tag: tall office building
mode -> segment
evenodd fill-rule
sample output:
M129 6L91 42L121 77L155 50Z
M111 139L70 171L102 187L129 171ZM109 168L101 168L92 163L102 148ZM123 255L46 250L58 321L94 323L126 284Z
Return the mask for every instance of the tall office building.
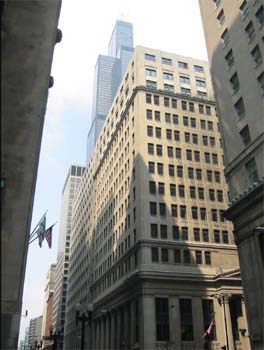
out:
M1 229L1 349L17 349L23 294L23 290L32 212L40 149L49 86L51 81L50 75L54 46L61 36L61 32L57 30L61 1L48 0L44 2L40 0L28 1L1 1L1 88Z
M142 47L137 47L113 102L96 144L92 159L87 168L74 203L65 330L65 349L79 349L78 335L80 331L75 322L75 306L81 302L81 313L86 311L89 304L93 304L92 326L86 325L86 347L106 349L203 349L203 333L215 318L215 332L212 336L211 348L249 349L248 339L241 330L247 329L240 277L237 252L232 236L232 224L224 219L222 214L227 207L227 187L224 179L221 141L207 62Z
M55 277L56 264L52 264L49 269L47 273L45 287L44 294L45 292L44 299L43 317L42 324L41 335L41 339L45 336L49 336L50 332L51 321L49 313L50 313L50 308L52 307L51 302L51 298L53 294L54 291ZM45 341L43 343L43 349L46 346Z
M57 261L55 275L55 280L53 300L52 320L52 324L54 331L63 333L64 329L65 312L67 293L68 270L71 228L72 222L72 207L73 201L85 169L86 168L78 165L71 165L66 178L62 193L60 221L58 244ZM59 344L59 349L62 348L62 344Z
M36 344L40 344L41 340L41 336L42 320L42 316L40 316L30 320L29 331L29 341L28 339L30 350L35 350L36 346Z
M87 163L89 162L96 142L118 87L123 77L125 71L133 53L133 24L126 22L117 20L108 47L108 56L104 55L99 55L95 68L93 94L92 117L91 127L88 134L87 143Z
M233 221L235 242L237 244L249 326L248 334L251 340L253 349L264 349L264 316L263 301L264 279L263 274L264 248L264 97L264 48L263 44L264 36L264 4L261 0L235 1L224 0L212 1L200 0L200 6L203 22L217 107L222 131L225 161L225 174L229 186L230 206L225 214L227 218Z

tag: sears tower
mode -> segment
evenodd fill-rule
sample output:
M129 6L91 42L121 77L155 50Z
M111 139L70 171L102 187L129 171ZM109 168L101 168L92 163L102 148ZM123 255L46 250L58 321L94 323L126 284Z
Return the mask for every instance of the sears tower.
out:
M92 120L87 139L87 148L86 161L88 165L90 159L96 142L108 112L128 64L133 53L133 24L126 22L117 20L111 36L108 48L108 55L99 55L95 66L94 83L93 93L92 116Z

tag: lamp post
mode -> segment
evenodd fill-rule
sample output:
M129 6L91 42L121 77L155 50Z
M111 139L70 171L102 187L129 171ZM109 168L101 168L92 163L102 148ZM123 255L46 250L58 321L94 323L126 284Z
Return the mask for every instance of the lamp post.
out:
M75 307L76 311L76 313L75 317L76 325L77 326L80 321L81 323L81 350L84 350L85 332L85 323L88 322L90 329L90 338L91 348L92 346L92 318L93 308L93 304L89 304L86 311L85 311L81 314L80 309L81 311L81 304L79 303L77 303Z
M62 339L61 334L61 332L60 331L56 332L53 331L53 327L51 325L50 330L50 340L54 340L53 341L52 349L56 350L60 347L58 347L59 340L61 340Z

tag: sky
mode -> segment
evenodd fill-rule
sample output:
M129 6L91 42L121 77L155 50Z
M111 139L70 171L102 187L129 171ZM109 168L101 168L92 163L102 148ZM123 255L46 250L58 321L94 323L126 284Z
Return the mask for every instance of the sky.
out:
M58 28L62 29L63 37L61 42L55 46L51 74L54 78L54 85L49 91L42 141L31 226L31 231L47 209L47 227L58 221L58 225L54 226L52 248L51 250L44 241L41 249L36 241L29 246L24 289L22 315L28 309L28 317L21 317L20 339L24 339L25 327L29 325L29 319L42 315L44 304L44 291L46 274L51 264L56 262L60 214L61 194L70 164L76 164L85 165L87 136L91 120L93 89L94 67L99 54L107 54L108 43L116 20L120 19L133 23L134 29L134 46L139 45L198 59L207 60L207 55L201 19L199 9L198 0L169 0L163 1L143 0L62 0L62 4Z

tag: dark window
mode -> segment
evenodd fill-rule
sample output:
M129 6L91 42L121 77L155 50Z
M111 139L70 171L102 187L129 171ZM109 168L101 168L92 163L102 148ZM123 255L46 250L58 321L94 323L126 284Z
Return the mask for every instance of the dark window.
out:
M194 234L194 240L196 241L200 241L200 229L198 228L194 228L193 232Z
M176 196L176 185L174 184L170 184L170 195L172 196Z
M256 13L256 17L258 21L261 26L264 24L264 8L262 4L259 9L258 9Z
M199 199L203 200L204 198L204 188L200 187L198 189L198 195Z
M240 85L237 73L235 72L232 76L229 81L230 81L231 86L234 92L238 91L240 86Z
M181 218L182 218L186 219L187 215L186 210L186 206L181 205L180 208L180 214Z
M200 124L202 129L205 130L206 128L206 121L204 120L200 120Z
M154 247L155 248L151 248L152 258L152 262L159 262L159 255L158 248Z
M160 216L166 216L166 207L165 203L159 203L159 206Z
M151 224L151 237L154 238L158 238L158 225L156 224Z
M156 61L156 57L153 55L145 53L145 60L151 61L154 62Z
M176 159L181 159L181 148L177 148L175 149L176 153L175 151L176 157Z
M193 102L189 102L189 111L194 112L194 103Z
M256 65L260 64L262 61L262 57L260 49L258 45L256 45L254 49L251 51L252 59L253 57L255 64L256 62Z
M195 199L196 197L196 188L192 186L190 188L190 198Z
M212 156L213 165L214 164L218 164L218 155L213 153Z
M162 145L156 145L156 152L158 156L162 156Z
M211 201L215 201L215 193L214 189L209 189L209 197Z
M183 116L183 124L184 126L188 126L189 124L189 118L187 116Z
M245 164L246 169L249 179L250 183L253 183L258 181L259 179L258 172L255 160L253 157L249 162Z
M184 134L185 136L185 141L186 143L190 143L190 133L185 132Z
M155 95L154 96L154 103L155 105L159 105L159 96Z
M192 159L192 150L186 150L186 156L187 160L191 161Z
M210 163L210 153L205 152L204 155L205 161L206 163Z
M168 298L156 298L155 300L156 320L156 340L159 341L168 341L169 339L169 307Z
M190 251L189 250L185 250L183 251L184 263L186 264L190 264Z
M216 243L220 243L220 234L219 230L214 230L214 242Z
M188 236L188 227L182 227L182 240L188 240L189 239Z
M168 170L169 176L175 176L174 167L174 165L169 164L168 166Z
M180 132L176 130L174 132L174 140L176 141L180 141Z
M192 341L193 339L193 329L192 310L192 303L191 299L180 299L180 310L181 330L181 340L184 341Z
M148 143L148 154L153 155L154 153L154 145L152 143Z
M213 131L213 123L209 121L207 122L208 128L208 130Z
M231 48L225 57L225 59L230 69L233 65L234 63L234 58L232 49Z
M150 88L157 89L157 82L149 80L146 80L146 86Z
M167 225L160 225L160 231L161 239L167 239Z
M251 141L251 139L249 129L247 124L240 132L240 135L243 143L246 147Z
M196 207L192 207L192 218L196 220L198 219L198 208Z
M155 172L155 163L153 162L148 162L149 173L150 173L154 174Z
M194 179L194 169L189 167L188 170L188 178L190 179Z
M215 178L215 182L220 183L220 172L215 171L217 172L214 173Z
M183 176L183 167L181 166L177 166L177 176L182 178Z
M150 215L156 216L157 214L157 203L155 202L150 202Z
M146 110L146 115L147 119L152 120L152 110Z
M185 101L181 101L182 109L183 110L187 110L187 102Z
M159 175L163 175L163 164L161 163L157 163L157 170Z
M151 103L152 101L152 95L150 94L146 94L146 103Z
M195 251L196 260L196 264L202 264L202 252L200 251Z
M200 160L200 152L198 151L194 151L194 157L195 161L199 162Z
M212 217L212 221L218 221L217 210L216 209L212 209L211 211Z
M163 262L167 262L169 261L168 256L168 249L166 248L162 248L161 251L161 261Z
M166 129L166 138L169 140L173 139L172 138L172 130L170 129Z
M224 244L229 244L229 238L228 231L222 231L222 240Z
M178 124L178 115L173 114L173 124Z
M153 135L153 127L151 126L147 126L147 135L150 137L154 136Z
M161 182L159 182L158 185L158 191L159 195L164 195L165 193L165 184Z
M172 158L173 156L173 147L172 146L168 146L167 149L167 153L168 157Z
M181 251L178 249L174 249L174 263L181 263Z
M162 57L162 64L171 65L172 65L172 59Z
M240 117L243 117L245 113L245 109L244 104L242 97L241 97L236 103L234 106L237 113Z
M188 69L188 64L185 62L178 61L178 67L184 69Z
M213 303L213 300L205 299L203 300L202 301L203 314L204 332L209 328L209 327L212 321L213 320L215 319ZM210 340L216 340L216 327L214 323L213 331L209 338L206 339ZM206 257L206 253L209 253L210 255L210 252L204 252ZM215 321L214 322L215 324Z
M221 36L222 43L224 47L226 47L230 41L230 37L229 34L228 29L225 29L225 30Z
M215 145L215 138L214 137L210 137L210 146L214 147Z
M208 182L212 182L212 171L211 170L207 170L207 178Z
M169 105L169 98L168 97L164 97L164 106L169 107L170 103Z
M196 134L192 134L192 140L193 144L198 144L198 135Z
M177 100L176 99L172 99L171 102L171 107L173 108L177 108Z
M171 114L169 113L165 113L165 122L167 123L171 123Z
M180 236L179 238L179 227L175 225L172 226L172 231L173 239L175 240L179 240Z
M179 185L179 196L183 198L185 197L185 186L183 185Z
M152 194L156 194L156 183L154 181L150 181L149 184L149 193Z
M161 128L159 127L155 127L155 133L157 138L161 138Z
M196 169L196 176L197 180L202 180L202 170L200 169Z
M206 108L206 113L207 115L211 115L211 107L209 106L204 107Z
M203 239L204 242L209 242L209 234L208 229L202 229Z
M206 220L206 215L207 217L206 212L206 208L200 208L200 212L201 220Z
M171 204L171 213L172 217L177 217L177 205L175 204Z
M155 111L154 115L155 113L155 119L156 121L160 121L160 112L159 111Z
M217 190L217 198L219 202L223 202L223 191L221 190Z

